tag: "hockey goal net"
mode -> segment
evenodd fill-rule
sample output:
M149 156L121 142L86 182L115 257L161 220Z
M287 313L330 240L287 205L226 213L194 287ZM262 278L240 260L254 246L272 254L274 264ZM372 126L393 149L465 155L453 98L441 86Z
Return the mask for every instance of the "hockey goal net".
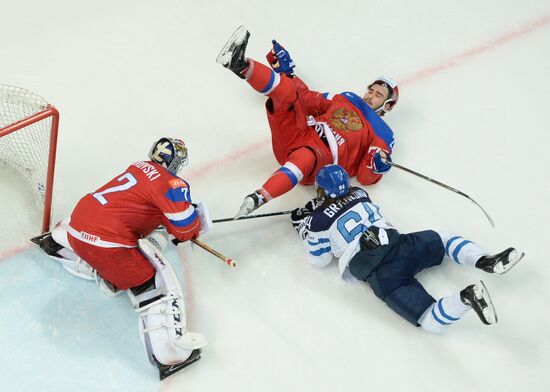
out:
M51 211L54 171L59 118L59 112L43 98L29 91L18 87L0 84L0 165L5 167L16 175L22 177L30 185L34 198L42 210L42 232L49 231Z

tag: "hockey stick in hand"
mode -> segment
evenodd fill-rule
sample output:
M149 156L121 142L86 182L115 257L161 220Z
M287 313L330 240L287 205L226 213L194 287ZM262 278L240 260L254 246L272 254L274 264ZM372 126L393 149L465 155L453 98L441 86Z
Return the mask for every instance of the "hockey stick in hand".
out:
M192 242L205 250L218 258L223 261L228 265L232 267L236 267L236 264L233 259L227 257L209 246L202 242L196 239L191 239Z
M209 246L201 241L200 241L196 239L191 239L192 242L213 255L218 258L224 262L229 266L234 267L236 267L236 262L232 259L227 257ZM183 242L173 238L172 243L176 246Z
M383 162L393 167L395 167L412 174L429 181L435 184L445 188L458 194L468 199L480 208L485 215L492 227L495 227L494 221L491 217L480 204L476 202L473 198L459 190L452 187L441 182L424 175L406 167L391 161L385 160L387 159L382 158Z
M283 215L287 215L292 213L292 211L278 211L280 212L265 213L263 214L249 215L238 218L234 218L234 217L230 218L216 219L211 222L215 223L218 223L232 221L251 219L265 217Z

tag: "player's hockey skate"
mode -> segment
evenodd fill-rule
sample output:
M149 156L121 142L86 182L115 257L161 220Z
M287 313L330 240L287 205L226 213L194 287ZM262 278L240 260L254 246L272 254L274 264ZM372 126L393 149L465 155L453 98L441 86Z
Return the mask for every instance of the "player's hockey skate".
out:
M495 255L490 255L481 257L476 263L475 266L489 273L495 273L504 274L516 265L524 256L524 252L520 252L515 249L511 247Z
M216 60L216 62L229 69L240 77L244 79L244 75L241 74L248 66L248 62L245 56L245 52L250 34L243 26L239 26L235 32L231 36L220 52Z
M467 287L460 292L460 297L463 303L467 305L470 305L477 314L482 322L487 325L497 323L498 319L496 312L488 291L482 280L478 283Z
M239 212L236 214L235 219L239 219L240 218L248 215L255 210L265 203L265 199L257 190L253 193L246 196L243 203L240 208Z
M159 370L159 374L160 380L162 380L167 377L179 371L197 361L201 358L201 349L194 349L188 359L183 362L176 364L171 365L167 365L161 364L153 355L153 359L155 364Z

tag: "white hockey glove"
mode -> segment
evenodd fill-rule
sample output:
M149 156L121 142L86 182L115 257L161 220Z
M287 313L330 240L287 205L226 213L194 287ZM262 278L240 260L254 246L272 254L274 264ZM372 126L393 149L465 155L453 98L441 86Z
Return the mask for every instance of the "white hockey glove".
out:
M205 203L204 202L200 202L195 206L197 213L198 213L201 224L201 229L199 233L200 237L201 236L205 234L213 227L213 223L208 210Z

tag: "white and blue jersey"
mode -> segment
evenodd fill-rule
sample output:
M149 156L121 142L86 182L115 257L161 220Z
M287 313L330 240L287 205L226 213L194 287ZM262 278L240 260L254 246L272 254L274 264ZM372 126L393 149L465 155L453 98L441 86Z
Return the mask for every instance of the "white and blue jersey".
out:
M373 225L384 229L392 227L381 214L378 206L372 203L366 191L359 188L352 188L350 194L346 199L346 203L335 202L327 206L319 206L306 219L308 234L304 241L304 245L308 254L308 260L314 267L321 268L327 266L334 257L339 258L338 264L341 275L344 280L349 280L353 279L347 268L350 260L359 250L359 240L362 233L369 227Z

